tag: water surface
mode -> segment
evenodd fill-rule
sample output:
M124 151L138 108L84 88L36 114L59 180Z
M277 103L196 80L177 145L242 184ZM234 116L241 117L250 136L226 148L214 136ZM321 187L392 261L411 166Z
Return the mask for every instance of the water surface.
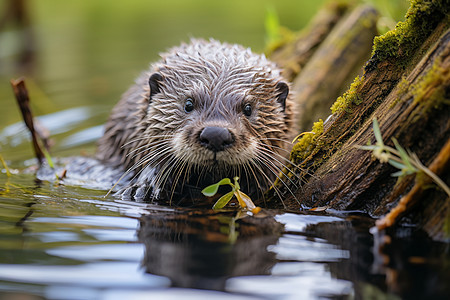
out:
M237 219L234 210L218 212L206 209L199 210L168 207L119 200L109 196L104 198L105 192L34 180L34 175L15 175L9 178L2 174L0 189L0 299L25 294L32 299L142 299L150 297L180 297L196 299L364 299L371 297L395 299L414 299L414 296L444 298L448 292L448 245L430 242L425 236L417 236L412 228L405 228L387 238L370 232L373 220L359 213L299 213L265 210L257 215Z

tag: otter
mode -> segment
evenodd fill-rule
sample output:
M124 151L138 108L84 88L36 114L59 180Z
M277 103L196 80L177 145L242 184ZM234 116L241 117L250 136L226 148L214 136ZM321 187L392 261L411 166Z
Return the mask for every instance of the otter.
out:
M201 189L226 177L239 177L241 189L253 197L262 195L286 165L292 119L292 102L287 81L282 77L280 69L263 55L256 54L240 45L224 43L213 40L192 39L189 43L182 44L161 55L161 60L151 65L149 70L142 73L113 109L105 127L104 135L99 140L96 156L103 164L121 170L128 175L127 181L118 192L122 197L138 200L157 200L194 199Z

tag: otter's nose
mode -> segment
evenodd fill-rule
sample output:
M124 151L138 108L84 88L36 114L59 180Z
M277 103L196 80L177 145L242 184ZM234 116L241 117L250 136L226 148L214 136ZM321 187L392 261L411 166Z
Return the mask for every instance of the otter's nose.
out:
M227 128L219 127L205 127L202 131L199 137L201 144L205 147L215 152L223 151L224 150L233 144L233 136Z

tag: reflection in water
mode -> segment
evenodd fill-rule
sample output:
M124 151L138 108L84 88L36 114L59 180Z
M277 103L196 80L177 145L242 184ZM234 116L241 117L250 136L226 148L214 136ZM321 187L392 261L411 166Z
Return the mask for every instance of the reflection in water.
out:
M10 25L17 27L20 44L19 49L17 49L18 58L17 56L16 66L19 71L26 74L31 74L34 68L36 61L36 42L34 28L32 25L32 20L30 12L30 8L25 0L5 0L2 4L3 11L0 14L0 32L2 31Z
M322 298L345 299L365 299L369 298L410 299L420 298L447 299L449 290L447 284L450 275L448 265L448 245L433 242L410 232L407 238L395 235L390 238L380 235L385 240L389 240L389 244L378 245L379 236L370 235L369 230L373 225L373 219L360 215L351 215L341 218L326 215L280 214L264 211L260 218L248 217L236 220L232 212L220 213L210 211L176 210L164 212L151 212L140 219L139 240L145 244L145 255L143 263L146 272L169 277L174 287L212 289L272 299L313 299ZM447 262L443 267L436 262Z
M384 283L387 290L398 295L406 299L450 299L450 244L432 241L423 231L417 232L415 228L407 227L391 231L386 234L374 232L375 242L375 247L378 251L376 257L379 262L373 264L374 272L384 277Z
M353 284L349 281L336 279L328 269L327 264L349 260L349 252L321 238L305 235L305 230L314 224L334 224L333 221L349 223L339 218L328 216L285 214L277 215L272 211L263 211L255 217L248 216L240 219L235 218L235 212L216 212L204 210L184 210L167 211L166 213L151 212L140 219L139 240L145 244L145 255L143 264L147 272L168 277L172 280L172 285L178 287L224 290L230 292L268 298L289 298L304 297L311 300L320 297L350 297L353 293Z
M268 246L276 243L283 230L283 225L276 221L272 216L262 213L257 217L246 217L236 220L234 211L217 213L212 211L188 211L176 210L171 212L145 215L141 220L141 225L139 231L139 240L145 244L146 248L144 263L147 272L170 277L174 286L207 289L224 290L226 279L235 276L258 274L270 274L271 267L276 263L275 254L266 250Z

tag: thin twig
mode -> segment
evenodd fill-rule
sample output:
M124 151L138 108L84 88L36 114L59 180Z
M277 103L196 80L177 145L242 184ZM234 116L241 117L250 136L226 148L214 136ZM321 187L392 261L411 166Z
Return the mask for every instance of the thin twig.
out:
M25 123L31 134L32 138L33 148L37 159L40 165L44 161L45 157L44 153L41 148L38 142L37 135L34 124L33 119L32 113L29 104L29 99L28 92L25 86L24 78L20 78L15 80L13 79L10 81L18 104L22 114L23 119Z
M390 227L396 223L401 217L417 203L422 194L427 183L432 179L436 183L442 180L435 174L440 174L446 170L450 164L450 141L449 139L427 169L424 165L421 169L422 171L428 170L427 174L431 178L426 182L418 181L408 193L400 199L399 203L386 215L382 218L376 221L376 227L380 230ZM444 182L442 187L446 186ZM444 191L448 192L448 188Z

